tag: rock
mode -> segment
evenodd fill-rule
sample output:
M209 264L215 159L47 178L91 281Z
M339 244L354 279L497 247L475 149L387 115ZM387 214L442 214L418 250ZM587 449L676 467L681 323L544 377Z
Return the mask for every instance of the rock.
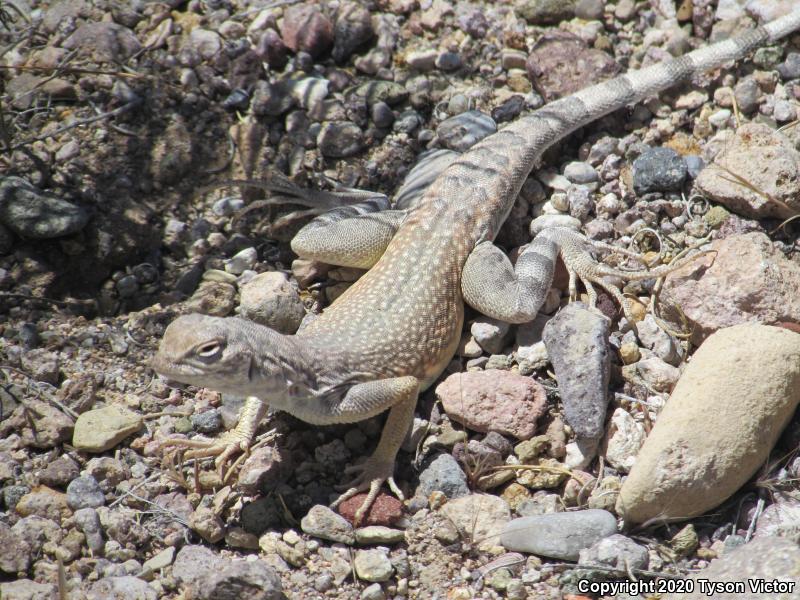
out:
M767 217L788 218L800 210L800 155L789 139L782 134L761 123L746 123L737 129L733 138L728 141L712 163L705 168L695 180L699 191L733 211L744 216L758 219Z
M578 560L581 551L590 547L602 539L617 533L617 525L615 517L607 511L594 509L571 512L555 513L524 517L512 520L504 528L501 538L501 543L507 550L534 554L555 559L574 561Z
M58 597L58 592L54 584L44 583L38 583L28 579L18 579L20 580L10 582L0 583L0 598L7 600L51 600Z
M240 309L242 316L285 334L295 334L305 314L305 309L297 289L290 283L286 274L279 271L272 271L258 274L241 287Z
M441 511L458 529L464 539L477 543L478 549L486 551L499 545L500 536L504 527L511 519L511 513L509 505L503 498L488 494L471 494L464 497L450 500L442 506Z
M190 311L213 316L218 316L222 317L230 314L234 307L236 294L236 289L232 284L221 281L214 281L206 280L201 283L190 299L186 302L186 306Z
M253 495L260 493L268 493L275 485L284 481L291 472L291 457L287 452L283 452L278 448L263 446L251 452L249 457L245 460L238 475L236 487L246 494Z
M671 392L680 377L680 370L657 357L650 357L629 365L625 365L622 369L622 375L625 380L636 385L642 385L647 389L652 389L658 392Z
M288 61L288 50L280 36L274 29L267 29L260 34L255 49L256 53L273 69L278 70L282 70L286 65Z
M371 582L383 582L388 580L395 571L386 552L380 549L371 549L369 550L360 550L356 551L354 561L354 566L357 576L361 579Z
M282 523L282 507L278 506L278 501L272 496L265 496L244 505L241 512L241 520L242 528L248 533L255 535L261 535Z
M314 58L319 58L331 49L334 42L334 28L331 22L319 9L314 3L307 3L288 7L285 11L281 31L283 41L288 48L295 52L306 52Z
M355 536L357 544L366 545L384 545L400 543L405 541L405 532L400 529L395 529L379 525L370 525L355 530Z
M18 500L15 507L16 512L23 517L34 515L60 523L62 519L67 518L73 513L68 506L66 494L51 489L45 486L41 485L33 488Z
M510 324L488 317L481 316L474 320L470 328L470 332L474 339L482 349L490 354L497 354L501 353L508 339L511 327Z
M403 517L403 503L395 497L385 493L379 493L366 514L364 515L362 525L386 526L393 525ZM361 506L366 498L366 493L360 493L343 502L338 506L338 510L341 515L351 523L355 523L355 514Z
M66 500L67 504L73 511L85 508L94 508L105 505L105 498L103 492L94 477L88 476L74 478L67 487L67 491Z
M359 600L385 600L386 597L380 584L376 582L364 588L359 597Z
M72 441L72 445L79 450L98 453L108 450L114 447L125 438L141 429L143 422L141 416L117 405L111 405L102 408L88 411L80 415L76 422Z
M526 64L527 73L536 91L548 102L573 93L617 74L622 68L606 52L588 47L579 37L562 31L549 31L536 42ZM557 4L566 4L559 0L555 0Z
M602 19L604 12L604 4L603 0L577 0L575 7L575 16L581 19L588 20L598 20Z
M671 148L663 147L648 148L633 163L633 186L637 194L645 194L650 192L679 191L687 175L687 167L682 157Z
M77 509L73 516L76 523L85 536L87 545L94 553L100 553L104 546L105 542L102 535L102 529L97 511L92 508Z
M575 16L576 0L516 0L514 3L514 9L516 13L527 21L530 25L549 24L556 24L562 21L567 20Z
M546 402L546 395L544 389L532 379L506 371L489 370L453 374L436 387L436 396L441 401L446 414L456 421L475 431L484 432L494 431L503 434L511 435L519 439L528 439L535 434L537 421L544 411Z
M0 180L0 222L14 232L22 237L36 239L47 239L70 235L84 228L90 217L89 213L83 208L40 190L21 177L9 176Z
M105 577L93 583L85 596L86 600L105 600L111 598L118 600L158 600L158 594L154 588L150 587L146 581L132 576L119 576L115 577Z
M438 69L445 72L454 71L462 67L463 62L461 56L456 52L443 51L439 53L436 58L434 65Z
M752 232L734 235L714 242L709 246L714 252L693 261L667 276L662 291L662 298L666 305L674 304L681 307L693 332L693 343L698 344L716 330L741 323L758 321L766 324L800 321L800 297L795 293L800 287L800 266L787 258L762 232Z
M342 4L338 9L334 26L334 42L331 54L336 64L344 64L352 53L373 39L375 34L372 23L370 11L366 8L354 2Z
M281 600L285 599L282 589L280 577L272 567L259 560L251 561L226 559L203 546L185 546L179 551L174 563L172 573L177 582L187 588L185 592L198 600Z
M0 520L0 547L4 548L0 555L0 572L15 576L19 573L28 571L31 561L31 549L29 543L15 532L4 522Z
M127 59L141 50L141 44L131 30L116 23L102 21L104 22L88 22L83 24L60 45L68 50L79 49L82 54L97 62L125 63Z
M225 537L225 526L222 520L213 509L202 506L199 506L192 514L189 519L189 524L192 529L206 541L213 544L221 540Z
M597 171L589 163L577 161L574 161L567 164L564 170L564 176L573 183L578 184L590 184L598 181L599 177Z
M470 491L467 485L466 476L456 460L450 454L440 454L428 463L419 474L419 485L416 491L416 495L427 499L433 491L441 491L447 498L456 498L469 495Z
M709 567L692 574L689 578L696 581L702 579L708 581L707 590L712 586L729 586L740 582L742 592L730 593L713 593L714 600L737 600L744 598L751 600L772 600L778 598L795 598L800 587L800 548L793 540L776 537L765 537L755 539L712 562ZM708 591L703 591L700 585L696 585L692 593L667 594L663 600L705 600L710 597ZM772 583L777 582L786 587L760 591L750 586L761 582ZM779 595L774 592L784 592Z
M25 409L16 409L4 424L13 428L15 432L19 434L23 445L38 448L52 448L65 441L69 440L73 433L74 425L71 418L53 405L34 398L28 398L25 403Z
M147 571L156 572L172 565L175 557L176 550L174 547L168 546L143 563L143 570Z
M204 60L211 60L219 53L223 45L222 37L215 31L196 27L189 34L188 42Z
M309 535L323 539L346 544L351 545L355 543L355 538L352 525L346 519L329 508L322 505L314 505L301 520L301 527L303 531Z
M647 548L638 544L629 538L619 534L615 534L600 540L589 548L579 551L579 565L601 566L624 571L636 571L642 569L647 569L649 562L649 554Z
M776 501L765 509L758 518L755 537L768 537L772 536L794 538L800 529L800 506L793 500L783 498L779 496Z
M73 459L66 455L62 455L50 463L43 469L39 475L39 482L50 487L62 487L68 484L79 475L80 469L78 465Z
M694 355L639 453L634 466L621 488L616 511L629 523L641 523L653 518L686 519L703 513L717 506L747 482L765 461L800 400L800 335L784 329L756 324L743 324L721 330L709 337Z
M617 408L614 412L611 419L605 453L606 460L617 470L626 473L633 467L638 452L645 441L646 435L643 425L635 420L628 412L621 408Z
M354 123L347 121L331 121L324 123L317 138L317 143L320 153L324 156L330 158L345 158L359 153L362 149L364 145L364 135L362 130Z
M470 110L448 118L439 124L436 133L438 139L446 148L459 152L464 152L481 140L497 131L496 123L490 116L476 110Z
M599 438L603 433L606 409L608 402L607 392L610 375L610 357L608 348L609 320L579 303L572 303L563 309L544 326L543 338L558 381L559 392L564 406L564 416L579 438Z
M800 53L796 52L789 52L786 57L785 61L777 67L778 72L784 80L795 79L800 78Z
M756 80L752 77L745 77L738 82L734 88L734 96L740 111L746 114L750 114L758 107L761 95L760 89Z
M431 71L435 66L435 62L438 55L437 51L433 49L429 49L427 50L419 50L410 52L405 55L406 64L412 69L423 71Z

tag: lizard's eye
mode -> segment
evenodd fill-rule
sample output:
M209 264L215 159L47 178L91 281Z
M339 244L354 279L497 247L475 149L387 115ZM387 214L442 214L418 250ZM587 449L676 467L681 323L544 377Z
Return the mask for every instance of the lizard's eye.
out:
M222 349L222 345L220 341L215 340L213 341L207 342L201 345L196 348L195 353L198 357L203 358L212 358L219 354Z

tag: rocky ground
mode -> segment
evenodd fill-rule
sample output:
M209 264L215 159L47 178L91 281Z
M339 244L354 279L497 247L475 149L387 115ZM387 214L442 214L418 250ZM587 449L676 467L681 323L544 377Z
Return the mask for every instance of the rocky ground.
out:
M727 582L749 576L800 581L800 509L797 405L800 400L800 126L800 39L797 35L653 99L611 114L557 145L528 180L497 242L514 255L544 223L578 227L590 237L664 261L702 243L712 250L660 283L628 283L636 329L606 295L599 302L608 319L566 301L566 279L560 276L535 322L514 328L470 312L458 354L439 383L423 394L395 473L409 501L381 495L363 528L350 525L358 499L328 510L345 467L372 452L383 419L321 429L277 413L259 429L259 444L230 481L221 481L211 465L167 460L158 445L170 435L216 435L235 424L240 402L209 390L172 389L146 366L167 324L180 312L243 315L290 334L341 294L361 272L296 259L287 242L306 220L300 206L265 206L263 190L224 183L282 173L305 188L354 187L393 194L423 151L442 148L461 152L523 113L599 79L677 55L772 19L794 3L789 0L671 0L340 1L167 0L159 2L1 0L0 7L0 489L0 594L3 599L310 598L595 598L613 591L583 588L589 582L660 581L660 591L690 591L675 583L692 574Z

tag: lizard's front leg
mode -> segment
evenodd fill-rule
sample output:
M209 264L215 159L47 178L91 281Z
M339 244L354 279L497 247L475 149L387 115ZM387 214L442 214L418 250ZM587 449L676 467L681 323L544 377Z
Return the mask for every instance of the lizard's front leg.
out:
M234 455L241 452L247 454L258 426L268 410L267 403L254 396L247 396L236 427L224 433L215 439L186 439L170 438L161 443L161 448L175 448L179 450L183 448L191 448L184 454L184 458L203 458L216 456L215 462L220 478L223 482L230 476L230 469L227 473L224 468Z
M405 498L393 479L396 455L411 423L419 391L419 380L412 375L357 384L350 389L338 407L339 422L358 420L377 414L389 406L391 407L376 450L364 463L347 468L345 473L356 473L355 479L341 489L347 488L341 496L333 503L333 507L363 491L367 491L367 497L355 514L355 524L360 523L377 496L383 483L387 482L391 490L401 501Z

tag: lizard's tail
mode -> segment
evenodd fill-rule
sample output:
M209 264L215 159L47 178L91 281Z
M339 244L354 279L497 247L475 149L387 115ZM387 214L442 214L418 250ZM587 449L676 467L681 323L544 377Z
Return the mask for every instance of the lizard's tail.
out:
M573 131L613 111L646 98L689 78L693 75L739 59L755 48L778 39L800 28L800 7L785 16L740 35L691 52L683 56L628 73L592 86L548 104L531 114L520 119L474 146L440 177L440 183L446 184L448 179L454 178L459 182L455 189L463 190L478 189L479 198L459 198L461 202L472 200L477 205L498 213L490 227L497 231L511 206L491 206L491 198L514 198L537 159L544 150ZM435 189L431 193L440 194L442 189Z

